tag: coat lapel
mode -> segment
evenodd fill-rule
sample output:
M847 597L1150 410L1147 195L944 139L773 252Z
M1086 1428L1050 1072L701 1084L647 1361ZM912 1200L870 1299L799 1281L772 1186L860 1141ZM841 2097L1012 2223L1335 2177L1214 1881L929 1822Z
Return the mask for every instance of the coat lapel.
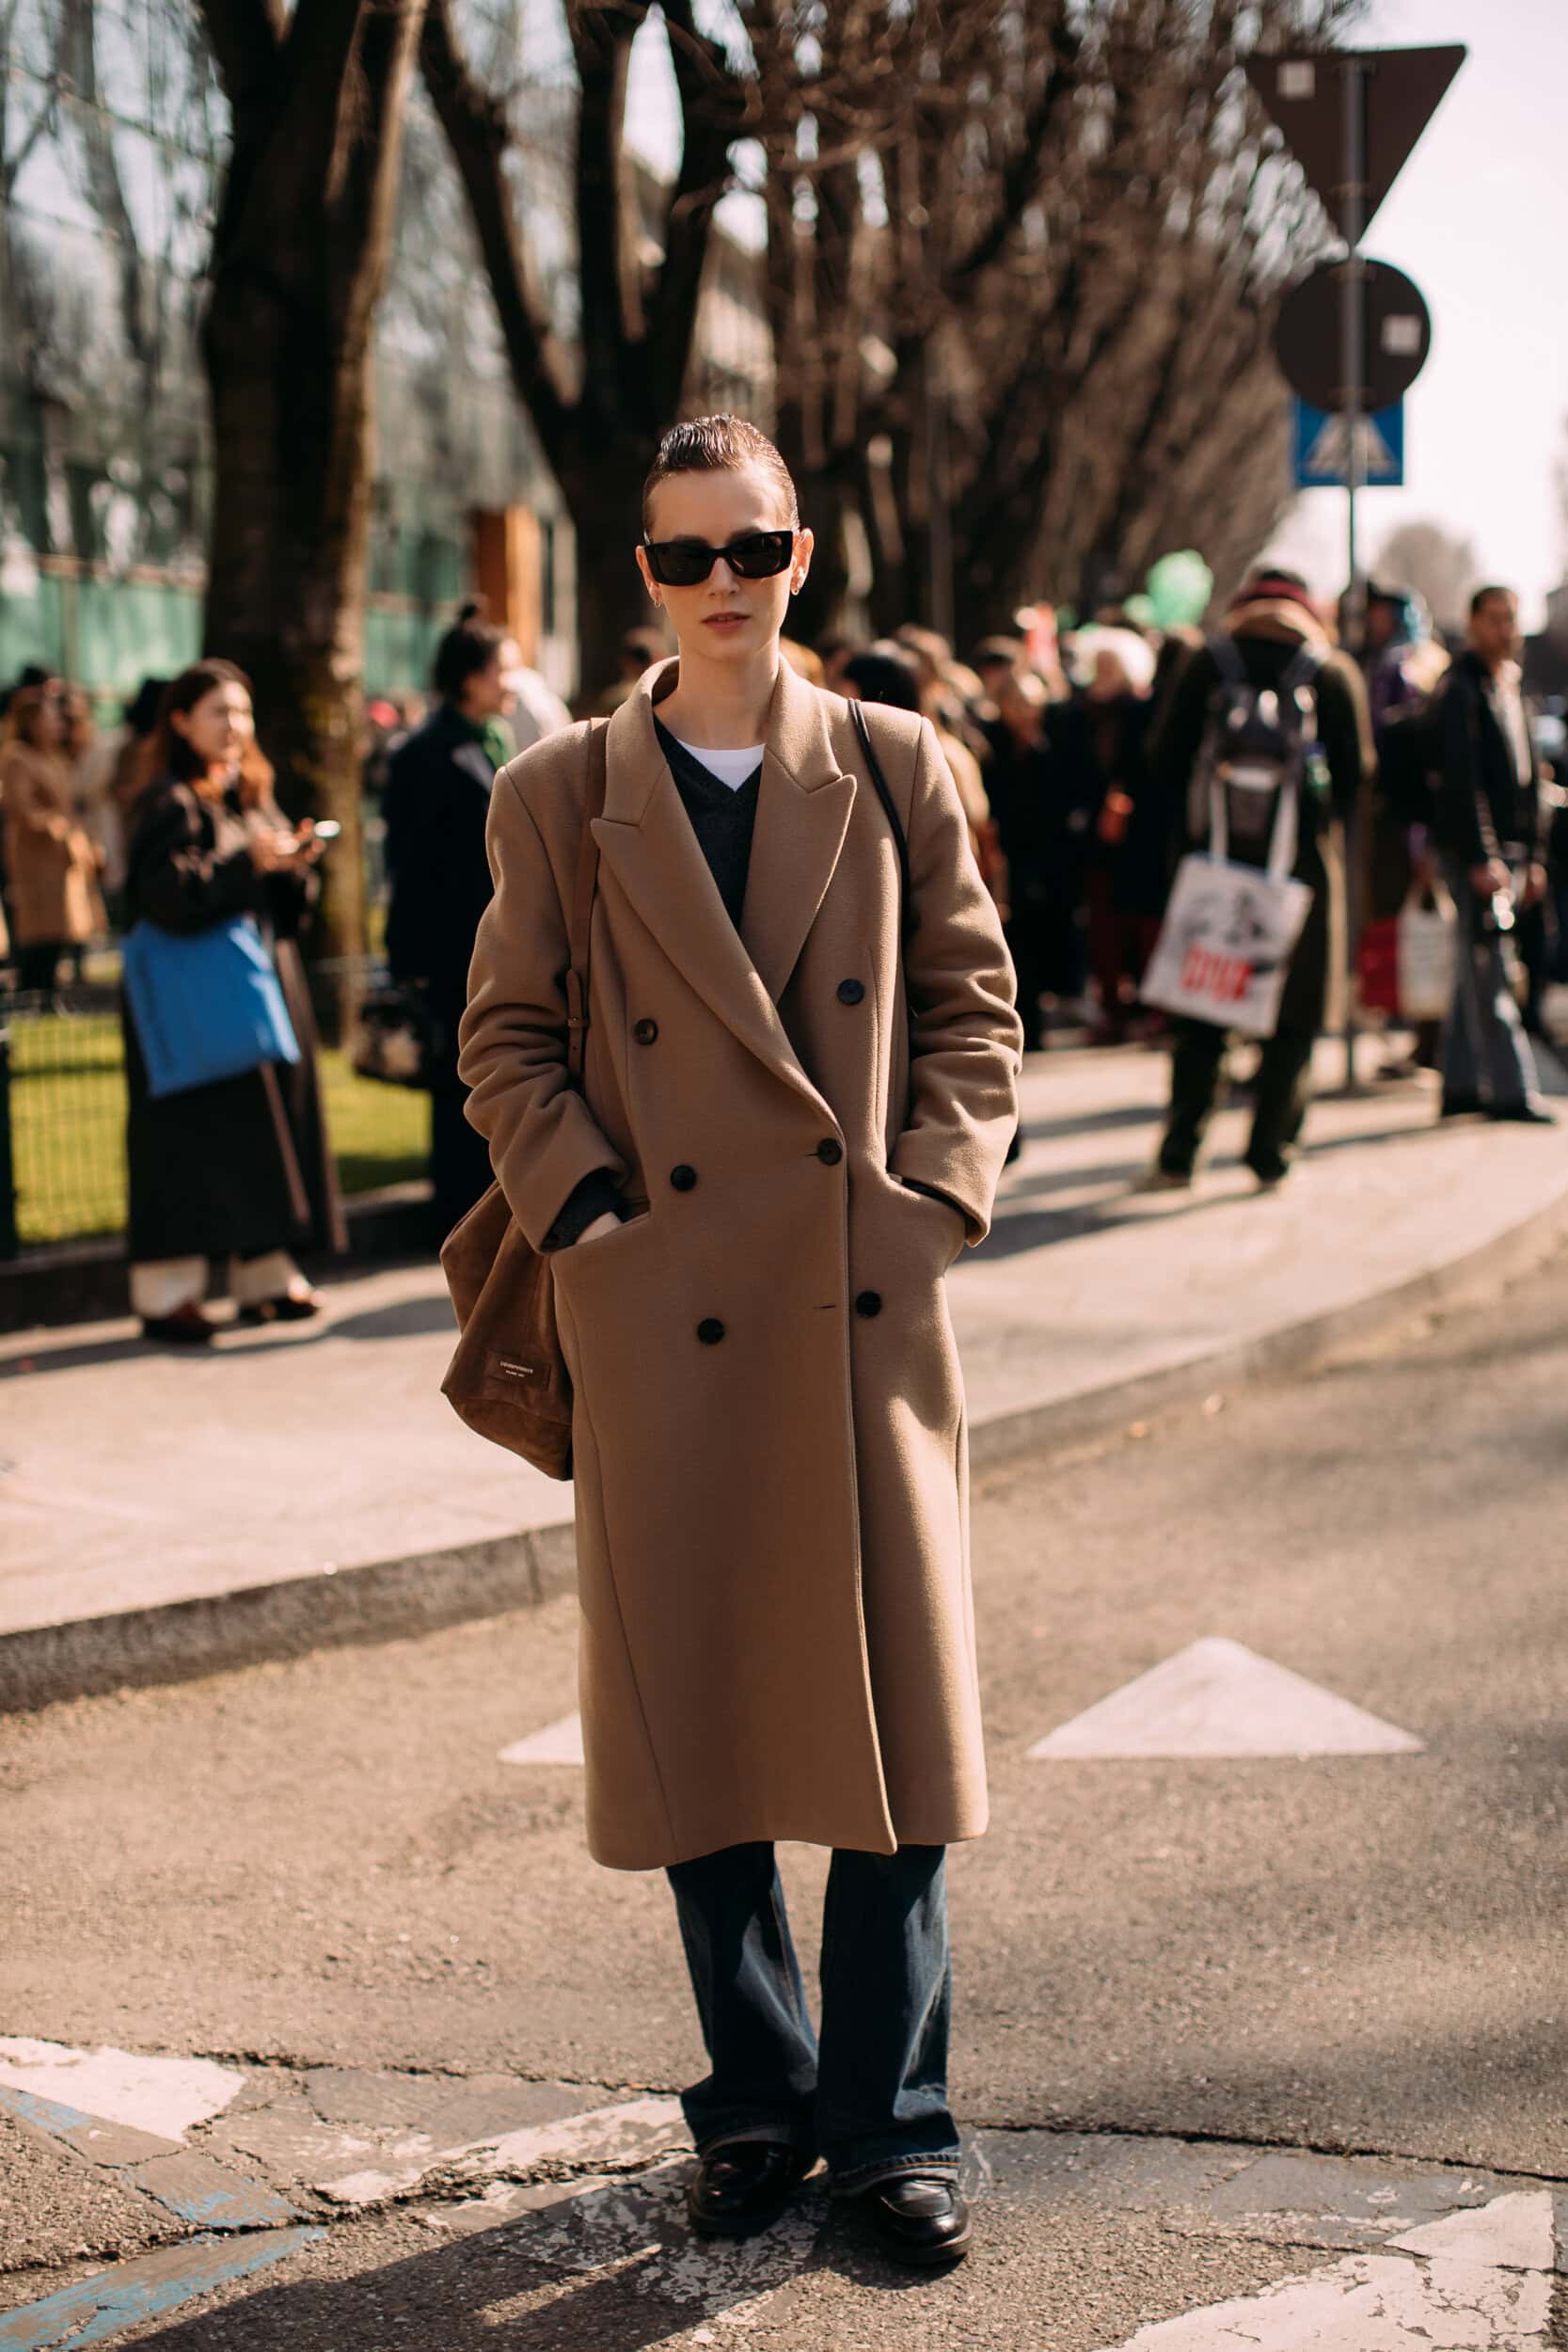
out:
M780 1002L826 892L843 846L856 790L853 778L842 772L828 732L825 699L784 661L774 698L740 933L770 1000Z
M816 692L784 664L772 707L741 932L730 922L653 731L653 706L675 684L676 665L673 661L646 675L610 721L605 815L594 825L603 863L670 961L748 1050L816 1103L821 1099L802 1069L778 1014L777 1002L823 898L842 844L854 790L853 780L839 773Z

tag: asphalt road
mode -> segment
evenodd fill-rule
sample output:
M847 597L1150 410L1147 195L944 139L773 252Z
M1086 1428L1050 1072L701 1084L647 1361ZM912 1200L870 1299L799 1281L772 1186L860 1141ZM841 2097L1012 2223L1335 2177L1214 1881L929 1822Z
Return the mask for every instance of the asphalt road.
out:
M1037 1456L986 1475L974 1501L976 1587L994 1800L992 1833L951 1863L958 1986L953 2093L966 2125L1144 2134L1396 2156L1568 2177L1568 1259L1522 1289L1285 1388L1259 1388L1073 1456ZM500 1763L499 1750L574 1706L573 1610L565 1604L421 1640L61 1707L0 1724L0 1882L7 1889L0 2033L300 2065L445 2071L669 2091L703 2068L662 1879L601 1872L582 1854L578 1773ZM851 2256L813 2266L777 2315L746 2322L757 2345L1110 2344L1119 2329L1286 2275L1297 2254L1195 2234L1071 2194L997 2204L990 2251L958 2280L914 2290ZM570 2291L524 2268L498 2303L482 2237L434 2255L397 2216L343 2227L309 2258L309 2280L125 2339L195 2347L593 2346L599 2352L717 2340L584 2261ZM1421 1754L1237 1760L1029 1761L1035 1740L1192 1641L1225 1634L1419 1738ZM802 1950L814 1938L821 1859L793 1849L785 1863Z

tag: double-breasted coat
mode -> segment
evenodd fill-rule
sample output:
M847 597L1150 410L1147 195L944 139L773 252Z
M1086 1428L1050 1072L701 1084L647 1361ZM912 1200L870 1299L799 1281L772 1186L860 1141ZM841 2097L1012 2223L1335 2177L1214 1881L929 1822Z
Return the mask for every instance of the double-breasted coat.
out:
M914 927L902 936L899 857L844 702L781 666L771 710L742 923L730 922L657 744L652 713L679 673L671 662L643 678L609 723L583 1091L569 1086L564 1055L566 935L589 765L586 727L546 738L499 776L488 828L496 896L479 929L460 1069L514 1217L537 1247L579 1180L604 1168L620 1179L629 1220L553 1257L557 1314L575 1392L574 1444L589 1842L601 1863L647 1869L751 1840L789 1839L874 1851L978 1836L988 1818L968 1559L964 1401L942 1277L964 1242L982 1239L1014 1124L1021 1035L999 918L974 867L959 800L929 723L891 708L867 711L886 779L908 835Z

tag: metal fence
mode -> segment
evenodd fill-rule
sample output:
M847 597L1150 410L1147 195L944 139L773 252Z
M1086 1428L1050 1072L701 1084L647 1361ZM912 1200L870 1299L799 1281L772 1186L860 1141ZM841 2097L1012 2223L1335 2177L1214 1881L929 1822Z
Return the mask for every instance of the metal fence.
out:
M126 1087L119 994L117 984L100 980L46 994L0 996L0 1262L40 1246L117 1235L124 1230L127 1209L125 1146ZM424 1094L362 1080L353 1072L345 1047L327 1044L321 1051L320 1068L328 1130L343 1191L349 1196L425 1176L429 1161L429 1102ZM379 975L373 964L322 964L311 975L328 1035L346 1033L345 1010Z

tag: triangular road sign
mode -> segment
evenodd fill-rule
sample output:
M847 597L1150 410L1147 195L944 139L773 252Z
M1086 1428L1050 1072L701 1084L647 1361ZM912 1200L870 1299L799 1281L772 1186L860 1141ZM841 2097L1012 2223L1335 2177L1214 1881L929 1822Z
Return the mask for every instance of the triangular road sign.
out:
M580 1715L573 1712L502 1750L499 1760L515 1764L555 1764L583 1766L584 1758Z
M1321 418L1298 457L1297 481L1305 486L1321 485L1342 485L1347 479L1350 440L1346 420L1342 415L1313 413ZM1402 453L1391 447L1384 417L1363 415L1356 420L1357 482L1365 487L1399 483L1402 478Z
M1031 1760L1179 1757L1305 1757L1313 1756L1419 1753L1421 1740L1227 1638L1205 1638L1191 1645L1040 1740L1027 1753Z
M1360 229L1366 230L1451 84L1467 53L1463 44L1439 47L1255 56L1247 60L1246 75L1342 235L1346 235L1344 74L1347 57L1361 68L1365 107L1365 184Z

